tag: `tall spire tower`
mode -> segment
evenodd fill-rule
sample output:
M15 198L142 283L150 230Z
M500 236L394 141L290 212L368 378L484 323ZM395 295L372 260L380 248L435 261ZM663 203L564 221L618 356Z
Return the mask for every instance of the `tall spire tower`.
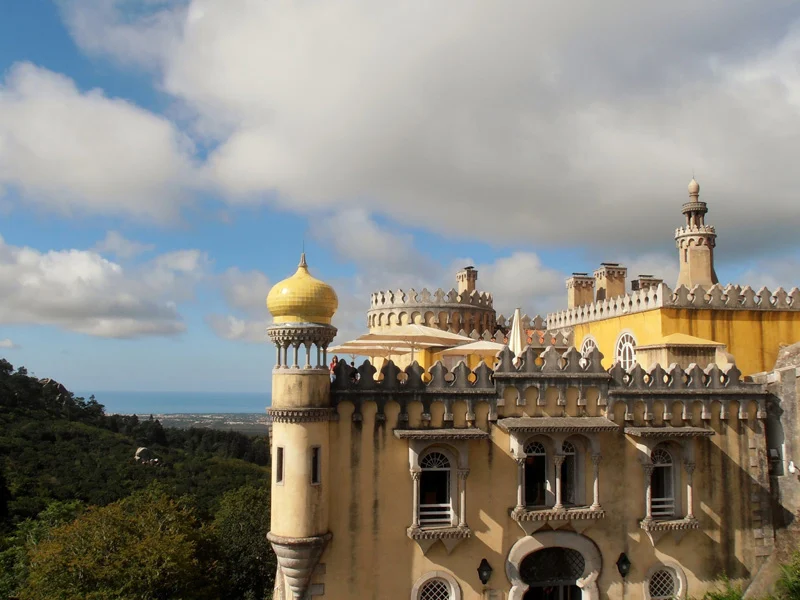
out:
M680 270L676 287L683 285L690 289L698 285L706 289L717 283L718 279L715 271L713 258L716 235L714 226L704 224L704 217L708 211L706 203L699 200L700 185L693 177L688 187L690 201L683 204L682 212L686 219L686 224L676 230L675 239L679 254Z
M271 452L272 456L271 526L268 538L277 556L279 568L276 578L276 600L295 600L305 598L315 569L331 536L329 529L329 509L331 481L330 466L330 422L335 413L330 400L330 380L327 365L327 349L338 331L330 323L338 307L337 295L330 286L311 276L303 253L295 275L274 285L267 298L267 306L273 317L273 325L266 331L277 348L277 358L272 378L272 404L268 411L272 420Z

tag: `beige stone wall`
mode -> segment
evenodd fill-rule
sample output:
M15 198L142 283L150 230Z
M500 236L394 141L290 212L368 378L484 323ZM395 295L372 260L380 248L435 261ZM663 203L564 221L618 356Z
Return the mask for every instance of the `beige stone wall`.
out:
M448 554L440 541L425 554L405 533L412 520L412 482L409 472L408 442L393 437L400 406L390 401L385 408L386 421L376 421L376 404L366 401L362 409L363 421L352 421L353 405L346 401L338 407L339 421L331 424L331 474L330 521L333 537L320 562L325 564L324 586L326 598L393 599L410 598L412 586L421 575L436 570L451 573L458 582L464 599L485 598L476 570L482 558L486 558L495 570L487 588L500 591L503 599L511 586L505 574L505 560L512 545L525 535L508 513L515 504L517 468L510 452L509 435L488 423L488 406L483 402L476 407L477 425L492 434L489 440L469 442L469 475L467 481L467 521L474 534ZM732 402L725 420L720 418L721 405L714 402L709 426L716 432L712 438L695 440L694 511L702 528L689 532L678 545L668 534L654 547L638 523L645 513L644 473L634 440L619 433L599 433L603 458L600 472L601 502L607 514L583 533L599 547L603 562L598 584L601 598L644 598L644 575L658 562L678 562L686 573L689 596L700 597L723 572L735 579L748 579L760 563L755 557L760 513L751 509L766 504L766 475L762 424L755 419L755 403L748 408L749 420L738 421L738 406ZM501 416L564 415L553 396L544 407L535 406L535 395L527 394L528 405L499 407ZM622 551L632 560L632 569L624 584L614 564ZM421 403L409 405L409 427L420 427ZM442 402L432 404L432 427L442 426L444 407ZM569 389L566 414L581 415L576 402L577 390ZM465 426L466 404L455 403L455 427ZM585 415L602 415L591 392ZM586 495L591 499L591 464L587 456ZM644 425L642 403L634 410L635 424ZM695 425L701 426L699 401L691 409ZM616 422L623 422L624 405L615 406ZM663 407L655 403L656 425L662 420ZM676 425L681 424L679 409L672 410ZM682 487L682 503L686 503L686 489Z

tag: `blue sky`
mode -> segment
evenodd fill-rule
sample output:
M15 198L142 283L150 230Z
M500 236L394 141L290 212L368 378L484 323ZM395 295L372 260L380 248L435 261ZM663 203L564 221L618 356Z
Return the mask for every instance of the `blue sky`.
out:
M478 265L480 288L493 292L500 313L520 306L531 315L559 309L565 304L564 277L572 271L591 271L602 261L623 262L631 274L652 273L672 284L677 273L673 234L693 171L718 234L717 272L724 282L789 288L798 285L799 174L792 163L800 140L800 8L793 3L734 0L722 7L679 1L658 7L623 1L601 9L594 3L510 2L501 9L481 2L378 4L360 0L339 3L200 0L5 0L0 13L0 351L13 363L78 390L268 391L273 357L263 332L268 320L263 300L270 286L293 272L304 240L312 272L335 285L342 304L336 320L342 340L362 333L369 293L386 287L451 287L457 267Z

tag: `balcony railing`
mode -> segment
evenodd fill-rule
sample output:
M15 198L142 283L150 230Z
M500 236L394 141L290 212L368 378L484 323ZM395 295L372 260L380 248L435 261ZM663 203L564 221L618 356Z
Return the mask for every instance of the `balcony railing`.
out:
M658 519L665 519L672 518L675 514L675 503L674 498L668 497L670 498L652 498L651 505L651 513L653 518Z
M419 521L421 526L451 526L453 523L453 513L451 505L448 502L443 504L420 504L420 517Z

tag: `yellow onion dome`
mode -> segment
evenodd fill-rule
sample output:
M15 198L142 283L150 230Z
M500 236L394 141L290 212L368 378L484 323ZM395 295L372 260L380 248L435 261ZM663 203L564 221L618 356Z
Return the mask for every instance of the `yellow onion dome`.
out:
M275 324L304 323L329 324L338 307L338 297L332 287L310 275L308 269L304 252L297 270L294 275L277 283L269 292L266 302Z

